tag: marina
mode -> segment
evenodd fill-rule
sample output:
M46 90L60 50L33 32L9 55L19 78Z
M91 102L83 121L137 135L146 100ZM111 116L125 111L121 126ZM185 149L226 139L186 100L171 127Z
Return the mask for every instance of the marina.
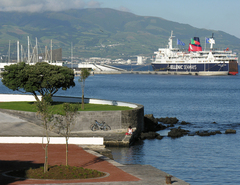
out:
M102 62L101 59L96 57L92 57L93 61L73 63L73 56L71 56L71 61L62 61L62 50L61 49L52 50L52 40L51 43L51 50L49 51L46 49L45 53L39 54L38 49L37 38L35 47L31 51L28 36L28 57L25 59L29 65L33 65L38 62L47 62L53 65L64 66L73 69L75 74L79 75L81 69L85 68L91 70L91 74L142 74L165 75L186 75L209 76L213 76L234 75L238 74L238 56L227 48L223 50L213 48L215 41L213 37L209 38L206 38L206 42L210 44L210 50L202 49L200 44L200 40L198 37L194 37L189 44L188 51L184 51L177 48L173 48L173 30L169 39L168 48L160 48L154 53L156 56L154 61L150 63L143 63L143 57L138 55L136 64L132 64L131 60L128 60L127 65L125 65L126 69L122 68L121 63L113 63L109 63L109 58ZM4 66L18 63L24 60L22 56L22 50L20 58L19 44L19 40L17 43L17 59L15 62L8 60L8 62L0 63L0 72L4 71ZM177 39L179 45L185 45L184 43ZM142 66L146 66L145 70L138 70ZM152 66L152 70L148 68ZM9 55L8 59L10 59Z

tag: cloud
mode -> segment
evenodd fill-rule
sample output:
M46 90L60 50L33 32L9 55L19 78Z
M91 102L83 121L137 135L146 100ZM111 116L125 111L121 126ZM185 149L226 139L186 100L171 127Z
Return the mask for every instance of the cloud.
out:
M75 9L92 8L98 8L102 5L100 3L94 0L89 1L83 0L0 0L0 11L7 11L34 12L54 11L59 11L71 9Z
M122 6L118 8L119 11L130 12L132 11L126 7Z
M91 1L87 3L87 7L92 8L100 8L101 7L101 3L97 2L98 1L91 0Z

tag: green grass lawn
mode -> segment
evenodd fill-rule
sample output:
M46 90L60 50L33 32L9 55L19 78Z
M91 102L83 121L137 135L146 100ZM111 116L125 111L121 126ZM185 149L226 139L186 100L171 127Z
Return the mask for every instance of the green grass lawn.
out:
M0 102L0 108L3 109L7 109L23 111L33 112L37 112L36 106L35 106L34 102ZM78 110L81 111L110 111L125 110L129 110L133 109L129 107L117 106L110 105L94 104L84 104L84 110L81 109L81 104L79 104L79 106ZM52 106L53 113L56 114L61 114L63 105L64 102L54 102Z

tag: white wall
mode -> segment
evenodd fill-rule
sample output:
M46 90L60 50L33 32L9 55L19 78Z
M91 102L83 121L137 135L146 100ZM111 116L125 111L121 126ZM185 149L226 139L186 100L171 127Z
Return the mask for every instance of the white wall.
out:
M0 94L0 102L11 102L15 101L13 102L22 101L36 101L36 100L33 95L28 95L12 94ZM37 96L40 98L41 100L41 96Z
M5 102L22 101L36 101L33 95L29 95L11 94L0 94L0 102ZM93 104L102 104L109 105L124 106L132 108L136 108L137 106L136 104L125 102L108 100L94 99L85 99L85 103L86 102ZM71 97L57 96L53 96L53 101L66 102L81 102L81 97ZM40 98L41 100L41 96L37 96Z
M29 143L36 144L41 144L43 140L43 143L46 143L46 138L38 137L0 137L0 143L22 143L31 144ZM69 144L86 145L103 145L103 137L70 137L68 142ZM65 137L50 137L50 144L66 144L66 142Z

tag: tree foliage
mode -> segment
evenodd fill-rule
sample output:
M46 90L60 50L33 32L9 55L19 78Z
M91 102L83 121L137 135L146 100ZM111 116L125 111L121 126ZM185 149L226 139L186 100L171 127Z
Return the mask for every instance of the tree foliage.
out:
M88 77L90 74L90 70L85 68L82 68L81 71L80 77L78 81L80 82L82 91L82 106L81 107L83 111L84 109L84 95L85 81Z
M37 96L38 93L42 96L42 100L45 97L51 98L59 89L65 90L71 87L75 87L74 78L74 73L72 69L66 67L51 65L45 62L39 62L34 65L30 65L23 62L4 67L5 70L2 74L2 82L5 86L14 91L16 90L24 93L28 92L35 96L36 101L40 101Z

